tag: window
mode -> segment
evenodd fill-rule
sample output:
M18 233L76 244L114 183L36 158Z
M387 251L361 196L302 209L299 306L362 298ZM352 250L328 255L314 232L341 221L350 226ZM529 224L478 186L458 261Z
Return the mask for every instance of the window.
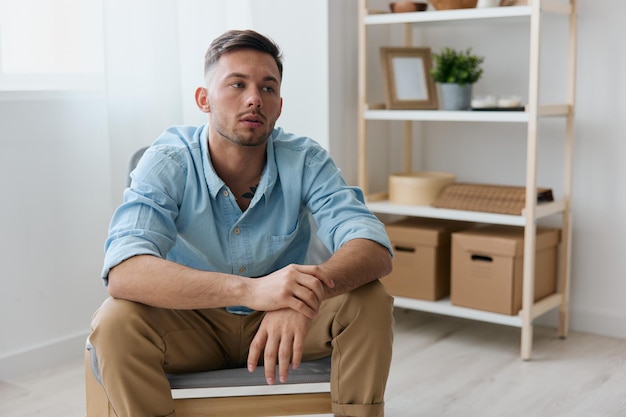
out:
M8 91L25 90L86 90L102 89L104 82L104 61L102 0L0 0L0 90Z

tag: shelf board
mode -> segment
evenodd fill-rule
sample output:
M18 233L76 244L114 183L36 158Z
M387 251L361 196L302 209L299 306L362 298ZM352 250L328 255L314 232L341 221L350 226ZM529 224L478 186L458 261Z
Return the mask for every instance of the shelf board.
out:
M367 201L368 208L374 212L380 213L429 218L443 219L507 225L520 226L525 226L526 220L525 215L512 215L493 213L457 210L437 208L429 206L417 206L394 204L386 201ZM554 202L537 204L535 215L537 219L548 217L563 212L565 207L565 203L562 199Z
M522 311L517 315L508 315L452 305L449 297L434 301L423 300L403 297L398 296L394 296L394 306L397 307L443 315L499 324L516 327L522 327L523 322L522 315ZM536 302L531 309L531 319L533 320L559 307L562 302L562 294L555 293L544 298Z
M463 9L405 13L396 13L374 14L366 15L364 21L365 25L408 23L418 23L437 22L488 19L529 17L532 11L531 6L515 6L513 7L499 7L485 8Z
M573 106L570 104L555 104L551 105L543 105L539 106L539 116L544 117L552 117L567 116L573 113Z
M367 120L389 120L402 121L406 120L421 121L449 121L472 122L500 122L527 123L529 120L529 113L522 111L458 111L436 110L366 110L363 117Z
M394 306L414 310L450 316L481 321L516 327L522 327L522 320L520 316L502 314L462 307L452 305L448 297L441 300L435 301L420 300L416 299L394 296Z

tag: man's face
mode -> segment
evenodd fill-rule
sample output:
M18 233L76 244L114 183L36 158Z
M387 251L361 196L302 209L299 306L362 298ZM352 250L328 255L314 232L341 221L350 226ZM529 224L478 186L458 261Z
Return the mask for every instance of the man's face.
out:
M280 73L277 65L271 55L250 49L244 49L224 54L209 74L207 83L207 111L211 130L223 138L237 145L250 147L264 145L274 128L275 123L281 113L282 101L280 94Z

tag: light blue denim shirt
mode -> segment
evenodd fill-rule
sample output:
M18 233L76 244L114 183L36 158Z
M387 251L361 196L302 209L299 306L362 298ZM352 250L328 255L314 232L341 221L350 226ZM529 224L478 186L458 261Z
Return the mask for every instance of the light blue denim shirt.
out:
M110 268L135 255L148 254L167 259L195 269L227 273L249 277L264 276L291 263L304 264L311 236L310 215L318 225L317 235L332 254L350 239L363 238L375 241L392 250L383 224L366 208L361 190L347 185L327 152L313 140L286 133L276 128L267 141L267 159L258 188L247 210L241 211L228 187L217 175L210 161L207 141L208 127L204 125L199 127L175 126L164 132L145 153L131 176L131 186L125 190L123 202L115 212L110 223L102 276L107 284Z

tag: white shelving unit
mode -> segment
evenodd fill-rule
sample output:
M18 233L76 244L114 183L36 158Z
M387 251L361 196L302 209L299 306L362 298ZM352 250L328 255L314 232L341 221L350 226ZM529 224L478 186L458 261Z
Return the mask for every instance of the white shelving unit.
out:
M513 316L453 306L448 299L433 302L400 297L396 297L395 305L400 307L517 327L521 329L521 356L525 361L532 357L533 319L558 308L560 320L558 333L566 338L568 330L568 307L570 272L571 220L570 205L574 127L576 41L576 0L530 0L528 6L519 6L406 13L369 13L366 0L359 0L359 121L359 185L365 192L369 208L378 213L518 226L524 228L524 263L522 308L517 316ZM463 21L480 21L486 25L493 20L501 21L508 19L521 19L529 21L530 50L528 60L528 94L526 110L521 112L417 110L384 110L368 103L367 88L367 55L378 51L369 51L367 44L367 28L374 25L404 25L406 29L405 46L411 46L411 31L414 26L425 25L456 24ZM411 171L412 122L489 123L513 123L526 125L526 207L520 216L434 208L429 206L410 206L393 204L388 201L386 193L370 194L368 184L368 121L404 121L404 171ZM539 66L542 16L547 13L558 14L569 20L567 80L567 93L563 103L549 104L539 102ZM536 204L536 180L538 120L545 117L557 117L565 119L564 171L563 198L550 203ZM556 293L536 302L533 301L536 229L538 219L561 215L561 245L558 289Z

